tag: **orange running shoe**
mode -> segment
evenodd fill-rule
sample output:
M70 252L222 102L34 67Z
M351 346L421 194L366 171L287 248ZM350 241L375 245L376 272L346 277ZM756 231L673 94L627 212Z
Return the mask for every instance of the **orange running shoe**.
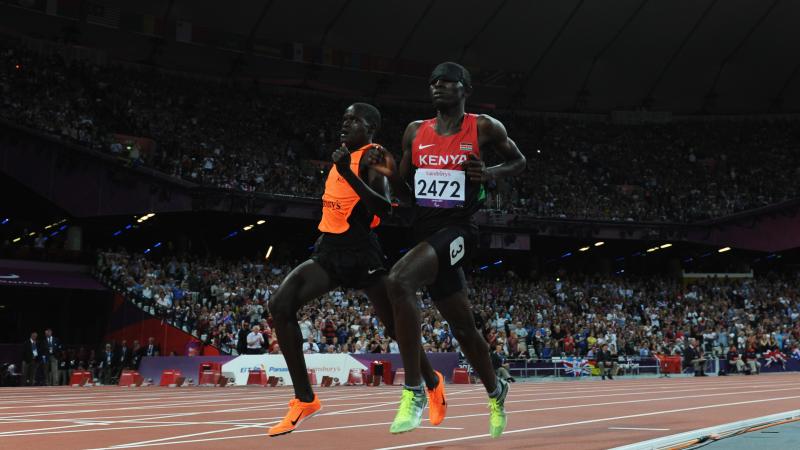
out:
M316 394L312 402L302 402L296 398L289 401L289 410L286 416L279 423L268 430L268 436L273 437L289 433L295 430L298 424L317 413L321 410L321 404Z
M438 379L438 385L433 389L427 389L429 401L429 420L432 425L436 426L442 423L446 415L447 405L445 394L445 383L443 375L439 371L434 371Z

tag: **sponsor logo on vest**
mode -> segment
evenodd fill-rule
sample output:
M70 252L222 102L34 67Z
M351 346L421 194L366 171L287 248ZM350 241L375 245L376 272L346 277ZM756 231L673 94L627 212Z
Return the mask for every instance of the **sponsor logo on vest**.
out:
M328 208L338 210L342 209L341 208L341 204L337 201L322 200L323 208Z

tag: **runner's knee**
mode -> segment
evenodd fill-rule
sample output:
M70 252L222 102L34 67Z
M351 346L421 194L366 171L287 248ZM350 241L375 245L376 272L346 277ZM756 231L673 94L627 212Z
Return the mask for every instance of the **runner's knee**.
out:
M280 290L269 299L269 310L273 317L278 320L285 320L295 318L296 310L290 297Z
M413 293L415 289L410 277L401 270L398 271L392 270L388 276L386 281L387 285L387 291L390 298L396 298L409 293L409 292Z

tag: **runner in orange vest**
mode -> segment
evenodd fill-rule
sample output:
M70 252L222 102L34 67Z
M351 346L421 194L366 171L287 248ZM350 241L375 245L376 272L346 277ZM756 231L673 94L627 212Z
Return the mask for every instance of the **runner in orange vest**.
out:
M328 175L322 200L322 217L318 227L321 235L317 241L311 258L298 266L287 276L269 302L275 330L291 376L296 396L289 403L289 411L281 422L269 429L268 436L276 436L292 432L299 423L321 410L321 405L308 380L306 364L302 350L302 336L297 319L297 311L310 301L338 287L361 289L372 302L379 317L386 327L386 334L394 337L394 321L386 290L387 269L385 259L376 235L372 231L380 222L380 216L387 216L391 211L388 183L384 174L393 170L394 162L390 157L381 159L379 170L369 165L365 152L378 151L388 154L383 147L373 142L373 137L380 127L381 117L376 107L365 103L355 103L346 109L341 128L341 147L332 153L333 165ZM444 418L446 407L443 376L433 370L424 352L420 352L419 362L425 382L436 401L430 410L432 424L438 425Z

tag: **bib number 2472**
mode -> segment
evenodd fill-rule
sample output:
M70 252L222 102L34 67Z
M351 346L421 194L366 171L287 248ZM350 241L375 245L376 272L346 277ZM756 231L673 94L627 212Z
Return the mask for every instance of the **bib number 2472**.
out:
M463 207L465 196L465 175L463 171L456 170L434 169L418 169L415 174L414 182L415 186L414 188L416 200L418 205L426 207L443 208Z

